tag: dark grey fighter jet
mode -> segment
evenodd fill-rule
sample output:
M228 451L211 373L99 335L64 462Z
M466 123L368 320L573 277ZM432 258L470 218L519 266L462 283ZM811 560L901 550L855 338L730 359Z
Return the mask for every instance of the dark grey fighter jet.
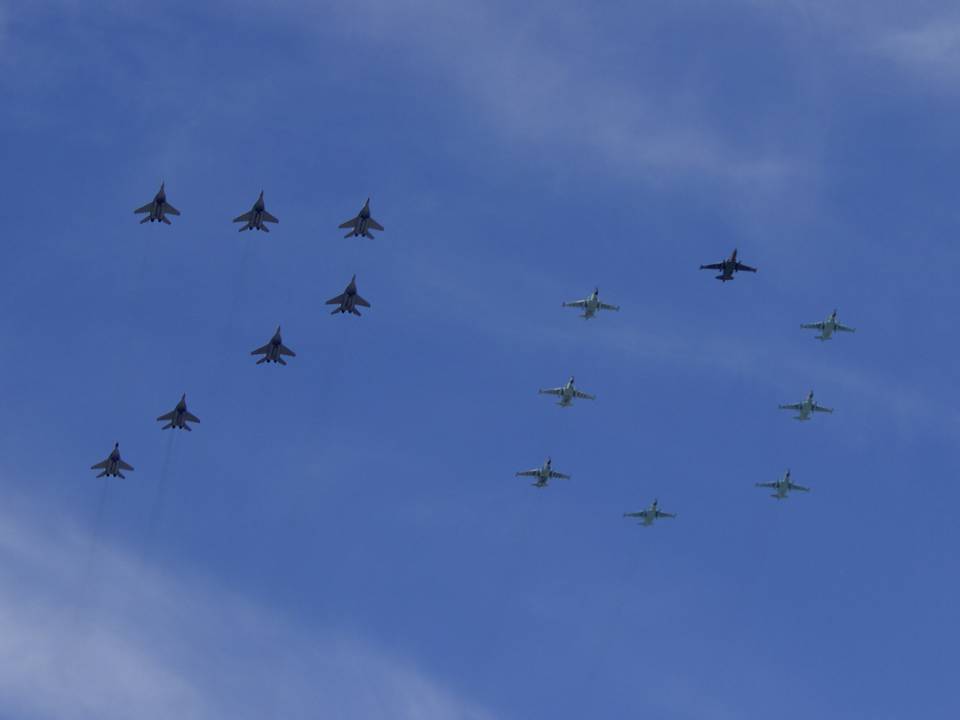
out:
M730 257L718 263L701 265L700 269L720 270L721 274L716 276L716 279L726 282L734 279L734 274L740 271L753 272L757 272L757 269L741 263L737 260L737 251L735 248Z
M371 307L368 301L363 298L357 293L356 276L354 275L343 293L327 301L326 305L338 305L338 307L331 312L331 314L344 313L351 313L360 317L361 313L356 308L356 306Z
M140 221L140 225L149 222L162 222L168 225L172 223L166 218L166 214L177 216L181 215L180 211L175 208L167 202L165 190L165 184L161 183L160 189L151 202L135 210L134 214L147 214L147 216Z
M252 229L269 232L269 228L262 223L266 222L271 223L278 223L279 221L276 217L266 211L263 196L264 194L262 190L260 194L250 211L234 218L233 223L247 223L239 229L240 232Z
M167 421L168 424L164 425L161 429L168 429L173 428L193 431L187 422L200 422L199 418L188 411L184 393L174 410L157 418L157 421Z
M339 228L343 229L350 228L350 232L343 237L347 238L357 236L361 236L373 239L375 237L368 231L372 230L384 231L384 227L371 217L369 206L371 200L368 197L357 216L341 224Z
M125 478L121 470L134 471L133 467L121 459L118 442L114 448L108 458L92 466L91 470L103 470L97 476L98 478L106 476Z
M255 364L269 363L271 362L286 365L287 363L282 356L296 357L296 354L282 343L281 330L279 325L274 335L267 344L255 350L251 351L251 355L264 355Z

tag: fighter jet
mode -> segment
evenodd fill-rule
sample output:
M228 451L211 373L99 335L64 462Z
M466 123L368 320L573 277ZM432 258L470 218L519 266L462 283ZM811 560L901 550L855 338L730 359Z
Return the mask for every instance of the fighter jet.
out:
M721 270L721 274L716 276L716 279L726 282L734 279L734 274L739 271L753 272L757 272L757 269L741 263L737 260L737 251L735 248L730 257L718 263L701 265L699 269Z
M622 517L641 518L640 524L644 526L649 526L653 524L656 519L665 518L676 518L675 514L663 512L659 510L658 501L656 498L652 503L649 508L638 512L624 513Z
M371 217L369 206L371 200L368 197L357 216L339 225L340 229L351 228L351 231L344 236L346 238L357 236L362 236L372 239L375 237L368 231L372 230L384 231L384 227Z
M552 459L548 457L541 467L525 471L520 471L515 474L516 477L533 477L537 480L531 485L540 488L546 487L551 479L570 479L569 475L560 473L552 469Z
M836 309L822 322L805 324L801 324L801 328L818 330L820 334L814 337L819 340L822 341L830 340L834 332L855 332L855 328L853 328L840 324L837 319L837 311Z
M276 217L266 211L263 196L264 194L262 190L261 193L249 212L243 214L237 217L232 221L235 223L247 223L238 230L243 231L253 229L269 232L269 228L263 224L266 222L273 223L278 223L279 221Z
M331 314L344 313L351 313L360 317L361 314L355 306L370 307L369 302L357 294L356 278L355 274L343 293L327 301L326 305L338 305L338 307L331 312Z
M810 419L813 413L833 413L833 409L821 406L814 402L814 392L811 390L802 402L794 404L783 404L779 405L779 409L785 409L797 411L800 414L793 418L800 421L805 421Z
M604 310L619 311L621 307L603 303L599 301L599 291L596 287L592 294L585 299L569 302L564 302L562 307L571 307L580 308L584 311L581 315L582 318L587 319L593 318L599 310Z
M134 214L142 214L147 213L147 217L143 218L139 223L142 224L148 222L162 222L169 225L172 223L164 216L167 214L178 216L182 213L167 202L165 190L165 184L161 183L160 189L151 202L135 210Z
M567 383L561 387L549 389L540 389L538 394L545 394L558 396L560 398L557 404L563 407L570 407L574 398L594 400L596 396L577 390L574 386L574 378L572 375Z
M791 479L791 473L788 469L784 476L778 481L766 483L755 483L755 487L772 488L775 492L770 496L779 500L786 499L790 491L810 492L809 488L793 483Z
M251 351L251 355L264 355L255 364L269 363L271 362L286 365L287 363L282 356L296 357L296 354L282 343L281 332L279 325L274 335L267 344L255 350Z
M98 478L106 476L125 478L121 470L134 471L133 467L121 459L119 448L119 443L116 443L114 448L108 458L90 467L93 470L103 470L96 477Z
M157 418L157 421L167 421L167 424L162 427L163 430L173 428L193 431L187 422L200 422L199 418L188 411L184 393L174 410Z

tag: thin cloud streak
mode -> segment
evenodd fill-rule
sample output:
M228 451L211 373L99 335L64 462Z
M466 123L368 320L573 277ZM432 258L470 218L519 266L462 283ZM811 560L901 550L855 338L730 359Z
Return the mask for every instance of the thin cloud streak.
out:
M808 171L805 162L774 149L736 147L714 129L710 118L690 106L685 88L666 94L644 95L640 85L625 85L610 77L603 67L591 66L584 58L561 50L568 45L562 34L582 35L589 25L575 7L554 8L537 18L517 18L513 7L474 2L447 3L440 0L411 0L392 2L361 0L333 6L338 23L352 34L364 37L367 42L399 46L407 53L426 58L426 72L447 75L461 95L481 112L489 123L511 139L536 147L561 148L564 161L584 155L653 184L695 175L734 183L736 187L770 191L771 185ZM300 2L287 2L283 7L302 24L307 11Z

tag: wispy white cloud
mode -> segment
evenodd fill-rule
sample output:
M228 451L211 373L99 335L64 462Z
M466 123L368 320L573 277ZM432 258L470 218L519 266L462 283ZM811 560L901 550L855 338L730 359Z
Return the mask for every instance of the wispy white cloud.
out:
M878 51L904 66L922 74L928 79L938 83L955 82L960 75L960 18L954 13L951 17L938 19L907 29L894 29L883 34L875 41L875 47Z
M716 121L695 99L694 89L682 86L654 91L640 82L627 82L598 59L594 49L610 41L591 30L597 22L583 7L567 3L519 11L515 5L469 1L453 2L441 0L358 0L332 5L338 22L349 35L364 39L363 43L396 48L406 56L418 57L422 71L449 83L472 110L509 139L559 154L565 164L585 157L656 185L689 174L769 190L772 184L807 170L800 158L774 147L733 143L716 129ZM303 27L304 4L293 0L283 6Z
M148 567L120 549L92 546L90 539L62 519L44 518L42 533L13 514L0 515L0 715L11 717L117 720L121 718L203 720L207 718L372 718L489 720L494 716L441 686L409 662L352 637L296 625L266 609L196 578L173 577Z

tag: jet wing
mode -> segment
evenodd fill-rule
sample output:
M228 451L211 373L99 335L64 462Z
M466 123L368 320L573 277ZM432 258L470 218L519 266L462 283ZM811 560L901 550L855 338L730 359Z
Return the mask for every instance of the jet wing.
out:
M355 304L360 306L369 308L371 306L369 302L357 294L355 297Z
M677 514L664 512L658 510L657 512L656 510L656 517L659 518L675 518Z
M620 307L618 306L603 303L599 303L598 307L604 310L619 311Z
M540 468L530 470L516 472L514 476L521 477L540 477Z
M556 395L558 396L563 394L563 388L553 388L551 389L539 389L538 392L540 394Z
M801 410L803 406L802 403L797 403L795 404L784 404L778 405L779 409L785 409L797 411Z
M638 512L623 513L623 517L640 518L645 518L647 515L647 511L640 511Z
M173 420L176 415L176 411L174 410L158 417L156 421L168 421Z
M279 220L274 216L268 212L264 210L262 213L262 220L265 222L275 223L279 223Z
M233 219L233 223L242 222L250 222L252 219L254 214L252 210L248 212L243 214Z
M343 293L327 301L325 304L330 305L334 305L334 304L338 305L342 304L347 294Z
M268 354L271 349L272 343L269 343L259 348L251 351L250 355Z
M164 202L162 206L162 213L168 214L176 216L180 216L181 212L168 203Z
M778 483L774 482L767 482L765 483L755 483L756 487L776 489L778 487Z
M824 322L815 322L817 323L801 324L800 328L804 329L809 329L822 330L824 326Z
M279 354L282 355L294 357L296 356L295 352L291 350L287 347L285 345L281 344L279 348Z
M135 215L136 214L148 213L152 212L154 205L153 201L147 204L133 211Z
M578 300L576 301L568 302L564 302L563 305L565 307L570 307L581 308L587 306L587 300Z
M574 394L575 398L594 400L595 396L575 389Z
M109 458L101 462L91 466L90 470L97 469L106 469L110 462Z
M796 484L790 483L789 488L790 490L794 490L804 492L809 492L810 488Z
M360 217L355 217L347 221L346 221L338 226L341 229L351 228L355 227Z
M188 411L184 412L184 419L190 422L199 423L200 419L196 416Z
M118 468L123 470L132 471L134 470L133 466L129 465L129 464L122 460L118 460Z
M736 270L739 271L753 272L757 272L757 269L747 265L737 262L735 265Z
M551 470L548 476L552 479L570 479L570 476L556 471Z
M711 264L701 265L699 269L722 270L724 266L723 263L715 263Z
M384 227L371 217L368 220L368 225L371 229L380 231L384 231Z
M828 413L833 413L833 409L820 406L816 404L811 405L811 410L815 412Z
M855 328L850 327L839 324L835 324L835 330L844 332L848 332L852 333L856 331Z

